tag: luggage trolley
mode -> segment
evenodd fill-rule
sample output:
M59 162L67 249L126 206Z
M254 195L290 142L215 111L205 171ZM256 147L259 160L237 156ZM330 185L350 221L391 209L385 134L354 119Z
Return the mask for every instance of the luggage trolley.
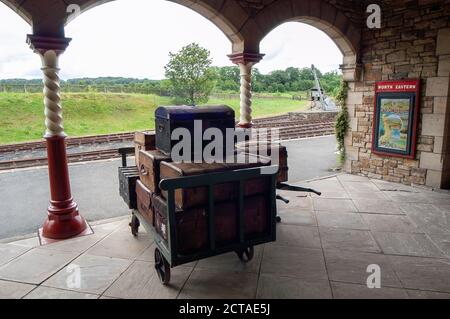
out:
M154 254L155 260L155 269L162 284L168 284L170 280L170 269L174 267L194 261L234 251L240 260L245 263L251 261L254 255L254 246L275 241L276 237L276 223L282 221L277 214L276 199L289 203L288 200L276 194L276 189L295 191L321 193L312 189L276 182L279 167L273 165L273 173L267 174L262 174L261 167L214 173L206 175L188 176L161 180L159 185L161 190L167 191L167 210L166 215L168 232L167 241L156 231L155 227L146 220L137 209L132 209L132 218L130 224L132 234L137 237L139 226L143 226L154 241L156 246ZM208 241L207 246L203 250L187 254L182 254L178 251L177 236L177 226L175 196L175 190L185 188L193 188L196 187L206 187L208 191L207 218L207 225ZM214 197L213 186L225 183L236 183L237 195L235 199L238 208L236 217L237 237L234 241L221 244L216 243L215 228ZM255 178L261 178L268 183L269 195L266 199L266 204L268 208L265 232L246 237L244 233L244 199L245 181ZM126 168L126 155L135 152L131 147L118 150L122 157L122 165Z
M277 167L274 167L274 173L261 175L261 168L252 168L204 175L183 177L161 180L160 189L167 191L167 220L168 238L167 243L155 229L137 210L133 210L132 220L130 224L133 234L137 234L138 229L141 224L153 238L156 244L155 253L155 268L162 283L167 284L170 280L170 268L194 261L233 251L237 254L241 261L246 262L252 260L254 253L254 246L265 243L275 241L276 237L276 183ZM182 254L178 251L177 242L177 237L175 197L175 190L183 188L193 188L196 187L208 187L207 222L208 244L203 250L189 254ZM238 209L236 218L237 224L236 240L218 245L216 241L215 229L214 196L213 190L215 185L224 183L235 183L238 191L236 201ZM251 236L244 236L244 187L247 179L262 178L269 186L269 196L265 199L268 208L265 232Z

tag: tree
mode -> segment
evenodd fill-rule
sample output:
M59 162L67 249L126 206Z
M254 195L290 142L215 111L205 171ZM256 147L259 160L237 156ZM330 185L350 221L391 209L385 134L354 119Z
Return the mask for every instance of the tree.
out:
M169 53L170 58L169 62L165 67L165 72L166 76L170 82L171 90L176 99L182 102L190 105L194 105L207 102L210 94L215 85L215 80L216 76L215 72L211 66L210 52L206 49L201 47L195 42L184 47L177 53Z

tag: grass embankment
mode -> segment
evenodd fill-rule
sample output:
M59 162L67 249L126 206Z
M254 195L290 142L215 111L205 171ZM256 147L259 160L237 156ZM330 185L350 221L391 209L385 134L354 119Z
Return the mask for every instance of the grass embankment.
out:
M71 136L81 136L124 132L150 129L154 128L154 112L157 106L171 104L171 98L152 95L130 94L96 93L68 93L62 95L64 125L66 133ZM0 144L30 141L41 139L45 131L43 108L43 98L41 93L0 93ZM253 113L255 118L260 117L281 114L291 111L305 110L306 101L298 101L280 98L281 99L253 99ZM239 99L221 99L213 98L207 104L224 104L234 108L238 117Z

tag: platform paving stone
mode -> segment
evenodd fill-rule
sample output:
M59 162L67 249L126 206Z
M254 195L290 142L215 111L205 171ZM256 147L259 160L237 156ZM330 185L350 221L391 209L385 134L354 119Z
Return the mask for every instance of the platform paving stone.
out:
M9 243L10 245L23 247L31 249L32 248L34 248L40 246L40 242L38 237L36 236L35 236L28 238L19 240Z
M369 181L359 181L355 182L351 181L341 181L341 185L342 184L344 189L351 195L353 193L373 193L379 191L379 190L376 185Z
M43 285L55 288L68 289L80 292L95 294L100 295L131 265L131 261L126 259L121 259L108 257L94 256L85 254L76 259L69 265L47 280ZM76 267L79 267L79 274L81 279L78 286L75 278L77 270Z
M0 299L19 299L21 298L31 291L36 287L35 285L20 283L8 281L0 280Z
M259 279L257 293L257 298L266 299L331 299L332 296L330 284L328 280L311 280L280 276L273 274L262 274Z
M336 213L349 212L356 212L358 211L351 199L339 199L325 198L315 197L314 199L313 197L313 202L315 211L338 212Z
M394 183L382 180L378 180L374 179L370 181L376 185L379 190L383 192L387 195L388 193L386 192L397 192L401 191L406 192L419 193L423 190L422 189L416 188L398 183Z
M347 174L340 174L335 177L341 182L356 182L360 181L367 182L369 179L367 177L363 176ZM374 182L377 180L372 180L370 181Z
M81 253L87 250L105 237L107 234L102 233L98 232L93 234L77 238L75 238L70 241L62 241L46 245L41 247L42 249L46 249L50 250L70 252Z
M254 248L254 256L252 260L246 263L241 262L236 253L232 252L200 260L198 262L195 266L196 269L210 269L223 270L255 273L259 273L263 254L264 246L258 246Z
M379 232L373 232L373 235L385 254L428 257L444 257L443 252L439 250L435 244L424 234L395 233Z
M320 239L319 232L317 227L305 226L291 225L277 224L277 241L269 245L294 246L310 248L321 248L321 244Z
M395 273L388 257L381 254L367 253L339 250L325 250L324 252L327 269L330 280L340 282L352 283L365 285L370 274L367 271L369 265L376 265L380 266L381 274L381 285L388 287L402 287L402 285Z
M10 280L24 283L39 284L44 281L66 265L78 255L76 253L55 251L39 248L37 249L33 249L10 262L0 268L0 279Z
M411 299L450 299L450 293L445 293L429 291L417 290L410 290L406 290Z
M303 186L312 186L325 193L325 197L283 191L283 195L292 202L288 205L277 202L282 223L277 224L277 242L256 246L254 259L246 264L242 263L234 252L197 261L172 268L172 280L168 286L161 285L154 269L154 244L142 227L137 237L133 237L128 226L130 216L92 224L95 234L39 247L37 236L0 245L0 298L115 298L356 298L450 298L450 194L374 180L359 176L339 175L334 177L299 184ZM370 289L366 287L367 266L374 264L381 266L381 289ZM80 267L80 286L73 285L74 264Z
M255 298L256 294L258 275L253 273L225 271L219 270L194 269L192 273L180 293L178 298L185 299L246 299Z
M135 261L107 290L104 294L104 296L127 299L175 299L188 278L192 271L192 268L181 266L172 269L171 274L171 279L170 284L165 286L160 283L159 278L154 268L154 263L139 261Z
M24 299L97 299L101 296L98 295L82 293L69 290L66 290L48 287L43 286L39 286L39 287L35 289L24 297Z
M441 235L429 234L428 236L437 247L445 254L447 258L450 258L450 235Z
M432 199L421 192L399 191L387 191L385 192L384 192L388 198L392 201L403 204L404 203L430 203L434 201Z
M290 210L294 206L296 207L295 208L307 211L312 211L313 207L312 198L306 194L302 193L295 192L289 191L278 191L278 194L282 196L290 201L289 204L287 204L281 201L277 201L277 209L281 212L285 210Z
M301 279L316 280L328 279L322 249L305 248L285 246L266 245L261 266L261 274L274 274L289 277L293 277Z
M338 249L377 253L381 252L370 231L360 230L345 229L339 228L319 227L319 230L322 242L323 249Z
M0 266L1 266L7 263L28 251L30 248L26 247L8 244L0 244Z
M375 199L381 201L390 201L390 199L386 196L384 192L378 191L374 191L372 192L349 192L349 198L354 199L368 199L373 200Z
M361 214L362 217L367 225L369 225L370 230L376 232L382 232L415 233L424 233L406 216L393 215L371 214Z
M140 255L144 250L150 246L153 242L142 230L142 226L137 237L131 236L130 233L129 227L122 227L104 238L86 252L91 255L130 259L134 259Z
M371 213L399 215L405 215L405 213L402 209L400 204L392 201L382 200L378 199L360 198L354 198L353 202L359 212L366 213Z
M317 222L314 214L313 211L309 211L296 208L297 207L291 207L293 208L283 210L278 212L278 216L280 216L282 220L282 223L288 225L298 225L317 226Z
M369 228L364 221L360 215L361 214L349 213L332 213L323 211L319 211L315 213L317 219L319 227L326 227L343 228L361 230L369 230Z
M450 293L450 260L446 259L439 259L418 257L398 256L390 256L389 258L396 273L405 288Z
M409 203L404 205L403 209L415 224L427 234L435 234L450 235L450 213L444 211L431 204L425 204Z
M409 295L405 289L397 288L386 287L376 288L369 288L365 285L353 284L337 282L331 282L331 285L333 293L333 297L337 299L409 299Z
M324 180L313 181L308 183L300 183L297 185L301 186L311 188L321 192L320 198L348 199L349 197L347 193L339 181L335 178L331 180L324 179ZM312 198L316 198L319 196L315 194L311 194Z

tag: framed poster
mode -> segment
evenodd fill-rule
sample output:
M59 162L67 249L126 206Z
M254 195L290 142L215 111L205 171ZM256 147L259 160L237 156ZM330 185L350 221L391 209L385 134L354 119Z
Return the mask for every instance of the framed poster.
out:
M373 121L372 148L372 152L376 154L413 159L415 157L417 129L419 113L419 104L420 80L403 80L401 81L385 81L376 83L375 96L375 103Z

